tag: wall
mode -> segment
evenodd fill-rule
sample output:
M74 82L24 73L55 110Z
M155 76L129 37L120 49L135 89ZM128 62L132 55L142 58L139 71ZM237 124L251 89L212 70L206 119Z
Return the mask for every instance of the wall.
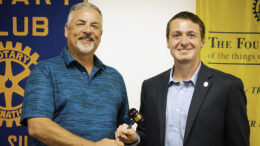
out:
M170 68L173 64L173 60L166 43L166 26L169 19L177 13L184 10L188 11L195 12L196 0L133 0L129 1L123 0L111 0L107 1L103 0L88 0L97 5L103 11L103 24L104 30L101 43L96 53L105 64L115 67L123 76L126 84L129 98L130 108L134 107L139 109L141 87L143 80L147 79L160 73Z

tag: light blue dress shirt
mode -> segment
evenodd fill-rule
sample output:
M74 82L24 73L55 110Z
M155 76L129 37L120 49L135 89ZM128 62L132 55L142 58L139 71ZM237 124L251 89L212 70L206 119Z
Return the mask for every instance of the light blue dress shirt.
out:
M172 76L172 75L174 71L174 66L172 69L170 74L170 78L168 86L167 102L166 113L166 120L165 141L165 146L183 146L183 143L186 125L188 113L190 105L196 82L201 63L200 64L196 71L190 80L185 80L181 82L175 80Z

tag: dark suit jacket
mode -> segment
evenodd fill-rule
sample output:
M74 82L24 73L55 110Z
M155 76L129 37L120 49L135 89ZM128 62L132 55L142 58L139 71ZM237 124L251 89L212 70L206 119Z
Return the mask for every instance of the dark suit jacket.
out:
M184 139L184 146L249 146L249 139L250 131L247 117L246 98L242 81L236 77L208 67L202 63L198 76L195 87L188 114ZM170 70L167 71L160 74L143 82L141 96L140 114L144 116L144 122L137 127L137 131L141 139L140 145L145 146L164 146L165 134L166 104L169 78L170 74ZM204 82L208 82L208 86L204 87Z

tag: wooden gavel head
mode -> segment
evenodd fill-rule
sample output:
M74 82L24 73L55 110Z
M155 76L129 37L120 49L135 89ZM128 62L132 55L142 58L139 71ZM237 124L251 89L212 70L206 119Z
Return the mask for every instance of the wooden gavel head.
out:
M135 108L133 108L129 110L128 115L133 121L134 119L134 122L139 123L137 122L142 122L143 121L142 117Z

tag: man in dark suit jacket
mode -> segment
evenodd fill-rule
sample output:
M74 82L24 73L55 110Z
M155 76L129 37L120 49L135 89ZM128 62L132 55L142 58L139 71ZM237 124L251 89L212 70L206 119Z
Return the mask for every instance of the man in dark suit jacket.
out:
M116 133L116 138L128 144L147 146L249 146L249 139L250 131L247 117L246 98L242 81L236 77L208 67L201 62L200 57L200 50L205 44L205 26L199 17L189 12L181 12L176 15L168 22L167 29L167 44L174 59L174 67L154 77L144 81L142 87L140 113L144 117L144 122L138 125L136 134L133 128L128 129L126 124L120 126Z

